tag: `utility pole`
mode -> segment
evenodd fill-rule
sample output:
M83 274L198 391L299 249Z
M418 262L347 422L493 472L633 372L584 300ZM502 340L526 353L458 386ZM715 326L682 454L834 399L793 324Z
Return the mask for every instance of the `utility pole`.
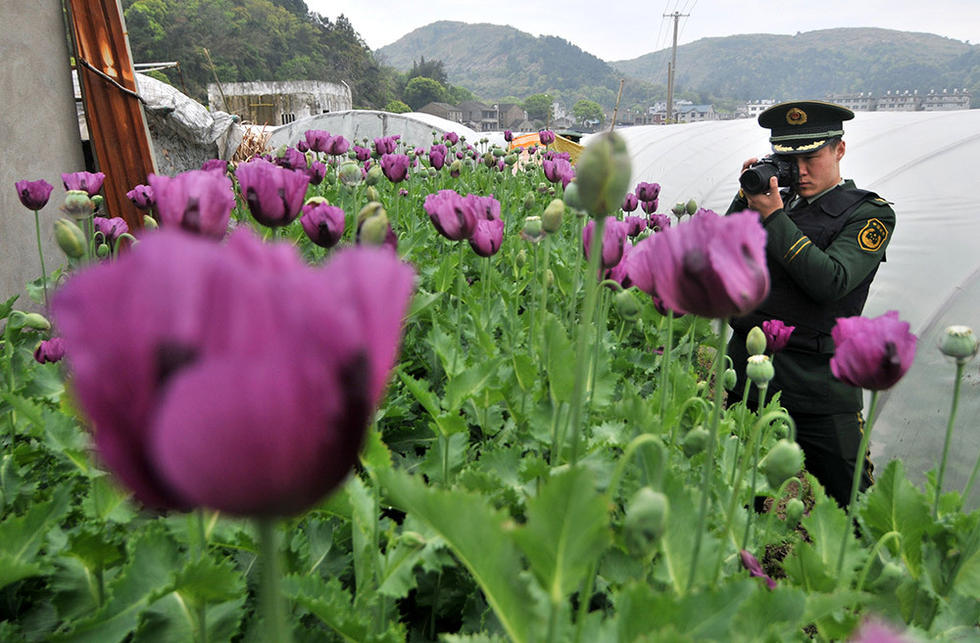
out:
M674 79L676 71L676 58L679 17L689 17L689 14L681 14L675 11L673 14L663 14L663 17L670 17L674 18L672 57L668 67L668 84L667 107L666 119L667 123L671 123L673 119L673 97Z

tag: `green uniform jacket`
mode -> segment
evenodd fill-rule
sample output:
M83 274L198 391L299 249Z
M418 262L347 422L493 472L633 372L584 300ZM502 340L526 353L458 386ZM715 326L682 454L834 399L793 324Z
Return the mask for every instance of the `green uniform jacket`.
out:
M776 376L767 389L770 394L782 391L781 404L790 411L823 414L854 412L863 408L861 390L844 384L832 376L829 365L834 349L830 333L837 318L861 315L870 284L885 253L895 225L895 215L889 203L874 193L857 189L849 179L809 204L804 200L787 210L777 210L763 222L767 235L766 251L771 283L770 295L754 312L732 321L734 333L728 349L739 377L738 391L742 391L746 358L745 337L752 326L761 326L763 321L775 319L796 327L786 348L772 357ZM727 213L748 209L745 197L737 196Z

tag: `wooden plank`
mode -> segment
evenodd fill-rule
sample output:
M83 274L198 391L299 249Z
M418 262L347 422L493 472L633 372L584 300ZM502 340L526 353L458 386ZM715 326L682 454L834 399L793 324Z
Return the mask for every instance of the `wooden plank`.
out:
M156 170L142 103L136 95L137 89L133 64L119 0L68 0L76 58L76 68L80 81L91 145L99 168L106 176L103 189L108 214L122 217L133 231L142 228L143 215L125 195L133 186L147 183L147 176Z

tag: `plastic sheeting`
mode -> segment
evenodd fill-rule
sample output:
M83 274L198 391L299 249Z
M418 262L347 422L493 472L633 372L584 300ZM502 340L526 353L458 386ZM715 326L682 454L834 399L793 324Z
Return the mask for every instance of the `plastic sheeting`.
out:
M881 394L872 434L872 458L878 468L901 457L912 480L922 482L927 471L938 468L949 415L955 366L937 351L937 342L946 325L965 324L980 332L980 110L938 112L857 112L854 120L845 123L846 152L841 164L843 176L893 202L897 218L896 230L871 291L864 315L873 317L895 308L919 337L917 357L906 377L892 390ZM633 160L633 181L655 181L662 184L661 211L668 211L673 203L694 198L704 207L724 212L738 187L737 178L743 160L768 154L767 132L753 119L660 126L631 127L618 130L626 141ZM966 366L943 489L962 490L980 452L980 363L980 359ZM980 479L970 497L970 506L980 506Z

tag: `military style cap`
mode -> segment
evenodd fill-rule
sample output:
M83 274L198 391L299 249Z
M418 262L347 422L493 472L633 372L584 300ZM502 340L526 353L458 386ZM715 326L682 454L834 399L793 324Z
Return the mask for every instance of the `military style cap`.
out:
M763 111L758 117L758 121L761 126L771 130L770 140L774 154L799 154L812 152L824 146L833 138L844 135L843 121L854 118L854 114L850 109L831 103L819 101L795 101L777 104Z

